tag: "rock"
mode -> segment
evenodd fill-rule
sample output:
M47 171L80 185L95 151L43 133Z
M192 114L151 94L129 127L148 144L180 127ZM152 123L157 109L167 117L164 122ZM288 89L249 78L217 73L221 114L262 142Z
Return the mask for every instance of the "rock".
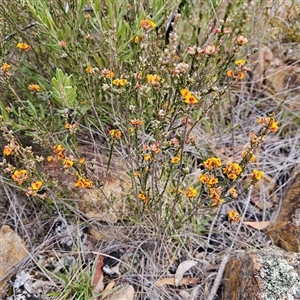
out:
M279 248L273 246L260 250L255 250L249 253L245 253L241 256L228 262L225 268L223 279L223 283L222 300L235 300L264 299L268 300L291 299L300 299L300 254L296 253L288 253Z
M131 285L127 284L122 287L118 289L113 292L106 298L104 299L109 300L133 300L134 298L134 289Z
M296 252L300 252L300 171L296 176L293 182L289 188L284 198L283 198L279 214L274 223L270 225L267 229L267 234L269 238L273 241L275 245L287 251Z
M19 236L7 225L3 225L0 230L0 289L0 298L4 294L7 283L13 274L15 270L14 269L15 266L28 256L27 252L25 248L25 244Z

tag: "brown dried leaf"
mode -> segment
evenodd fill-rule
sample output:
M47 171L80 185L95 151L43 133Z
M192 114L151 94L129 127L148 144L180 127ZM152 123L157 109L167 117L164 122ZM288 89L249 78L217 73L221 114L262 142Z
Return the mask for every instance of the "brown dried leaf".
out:
M243 222L243 224L253 227L253 228L258 230L262 230L269 226L270 222L268 221L254 222L250 222L247 221Z
M100 299L102 300L106 298L109 294L112 289L115 285L116 282L113 280L109 282L104 290L103 289L102 295Z
M175 286L175 278L173 277L168 277L170 278L165 278L159 279L159 280L155 282L155 286L160 287L166 285L170 285ZM177 285L191 285L196 284L200 282L200 278L191 278L185 277L187 278L182 278L179 284Z
M95 268L94 273L92 279L93 293L98 294L102 291L104 287L103 280L103 272L102 270L104 262L103 256L99 255L97 255L95 262Z

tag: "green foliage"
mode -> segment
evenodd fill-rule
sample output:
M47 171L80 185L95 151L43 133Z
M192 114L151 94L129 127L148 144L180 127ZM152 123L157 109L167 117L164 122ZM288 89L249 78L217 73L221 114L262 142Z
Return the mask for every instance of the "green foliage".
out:
M127 196L132 215L125 216L140 222L145 214L155 225L157 231L174 232L189 224L198 229L207 222L206 216L223 203L232 202L234 198L229 192L242 177L264 137L277 126L273 115L260 122L263 127L256 140L252 139L243 157L232 166L238 170L235 175L223 161L216 167L206 167L202 173L209 179L223 178L218 182L210 184L194 176L194 160L207 162L209 158L216 158L215 150L209 143L197 141L197 129L202 128L214 136L218 129L214 122L223 120L222 106L229 105L229 91L248 73L247 60L253 51L246 54L247 34L246 22L250 17L243 8L244 1L237 1L233 4L220 1L187 1L180 3L160 0L146 1L130 1L116 0L94 1L80 0L69 3L62 1L26 0L22 1L5 1L0 6L5 22L2 28L1 62L11 64L9 69L1 68L7 97L0 102L2 126L7 144L6 156L13 155L35 180L41 179L46 187L54 193L51 176L47 174L35 174L28 161L20 136L29 135L47 154L51 153L49 160L59 164L62 172L74 180L77 188L94 188L103 191L107 178L111 175L114 161L122 159L131 181ZM99 166L93 160L81 164L82 146L78 141L82 135L87 135L96 150L105 156L106 170L99 172ZM3 164L10 180L15 179L16 166L4 160ZM165 40L165 24L173 12L174 18L168 44ZM25 190L31 179L26 177L20 184ZM247 186L256 183L257 178L253 175ZM99 136L102 142L96 142L94 136ZM99 174L105 173L106 178L99 178ZM30 152L30 160L35 155Z

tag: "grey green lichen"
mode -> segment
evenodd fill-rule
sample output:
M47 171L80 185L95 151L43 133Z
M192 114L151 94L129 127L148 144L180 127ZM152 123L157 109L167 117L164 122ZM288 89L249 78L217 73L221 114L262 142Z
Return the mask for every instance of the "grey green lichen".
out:
M263 290L264 291L262 296L264 300L274 300L283 299L292 300L294 299L293 295L297 296L300 291L300 278L298 274L292 269L294 269L286 260L281 258L276 258L278 259L264 260L263 267L260 273L261 278L263 278L264 285Z

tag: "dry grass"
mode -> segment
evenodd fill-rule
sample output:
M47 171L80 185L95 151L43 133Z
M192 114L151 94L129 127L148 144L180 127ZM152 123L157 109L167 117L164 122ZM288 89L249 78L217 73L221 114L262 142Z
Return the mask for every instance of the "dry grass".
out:
M0 202L0 225L9 225L25 240L30 256L20 269L33 275L32 285L39 294L40 299L91 299L91 288L82 288L91 284L93 266L96 254L107 256L113 251L125 248L125 253L120 260L120 275L116 279L117 284L129 283L135 288L135 300L184 299L184 291L194 295L194 299L220 299L217 292L221 273L220 267L229 256L251 249L265 247L269 242L264 232L241 223L235 224L229 222L227 214L230 209L236 209L244 221L261 222L275 219L282 199L291 180L292 169L299 164L300 127L299 112L292 107L300 101L288 91L272 93L263 85L259 91L255 91L255 86L250 75L244 81L232 87L195 127L192 132L197 138L197 149L201 150L202 157L190 144L185 148L189 159L200 162L204 157L215 156L220 157L222 161L237 160L249 139L250 131L259 132L262 128L257 122L257 118L274 112L279 128L278 133L267 135L257 153L255 162L246 168L241 179L235 184L240 192L238 199L216 208L207 209L207 205L190 211L187 203L174 207L170 218L165 218L172 198L169 194L149 209L141 203L134 207L139 191L136 184L130 192L119 190L115 197L122 195L122 208L114 205L119 200L108 196L101 185L103 209L95 206L99 215L107 213L106 208L122 216L116 223L89 217L87 213L79 210L77 204L82 201L83 195L66 186L47 189L48 197L43 201L34 197L29 200L22 190L18 189L4 173L1 177L3 187ZM106 111L98 108L99 103L93 103L93 117L89 116L80 126L81 131L77 144L68 139L70 149L87 154L89 161L95 160L96 167L101 170L94 178L103 176L107 180L105 187L117 190L119 186L118 178L131 180L125 170L134 171L140 154L130 149L130 135L124 131L124 141L112 152L117 159L114 167L108 156L112 148L107 131L117 125L126 130L126 118L130 112L123 104L106 112L110 119L106 124L101 118L93 119L99 112L105 116ZM273 28L269 22L282 16L273 15L282 12L278 10L266 16L260 28L254 27L254 14L249 13L249 36L251 43L245 51L251 53L253 44L258 47L274 43ZM186 260L195 260L198 264L184 274L199 279L199 284L176 287L168 286L156 287L155 282L160 279L173 276L179 264ZM245 181L254 169L263 170L267 179L254 187L245 188ZM198 182L198 175L202 171L201 164L190 168L186 178L186 186ZM138 146L157 139L150 126L146 130L139 132ZM96 82L89 78L92 88L86 95L96 94ZM67 258L72 261L59 269L59 265L66 261L61 258ZM286 37L276 35L276 43L281 43ZM108 178L117 178L117 183L110 185ZM227 79L223 76L218 84L223 85ZM176 229L176 220L181 220L182 224ZM109 168L112 177L105 177L106 173ZM185 42L189 37L182 33L182 38ZM58 129L53 139L62 134ZM106 274L105 284L112 279ZM61 232L57 232L58 222L62 228ZM155 167L159 167L162 162L158 161ZM149 182L156 184L152 177ZM124 165L119 164L119 160L124 161ZM98 231L92 234L91 228ZM203 193L203 199L209 197ZM192 217L184 218L185 214ZM113 98L104 100L110 102Z

